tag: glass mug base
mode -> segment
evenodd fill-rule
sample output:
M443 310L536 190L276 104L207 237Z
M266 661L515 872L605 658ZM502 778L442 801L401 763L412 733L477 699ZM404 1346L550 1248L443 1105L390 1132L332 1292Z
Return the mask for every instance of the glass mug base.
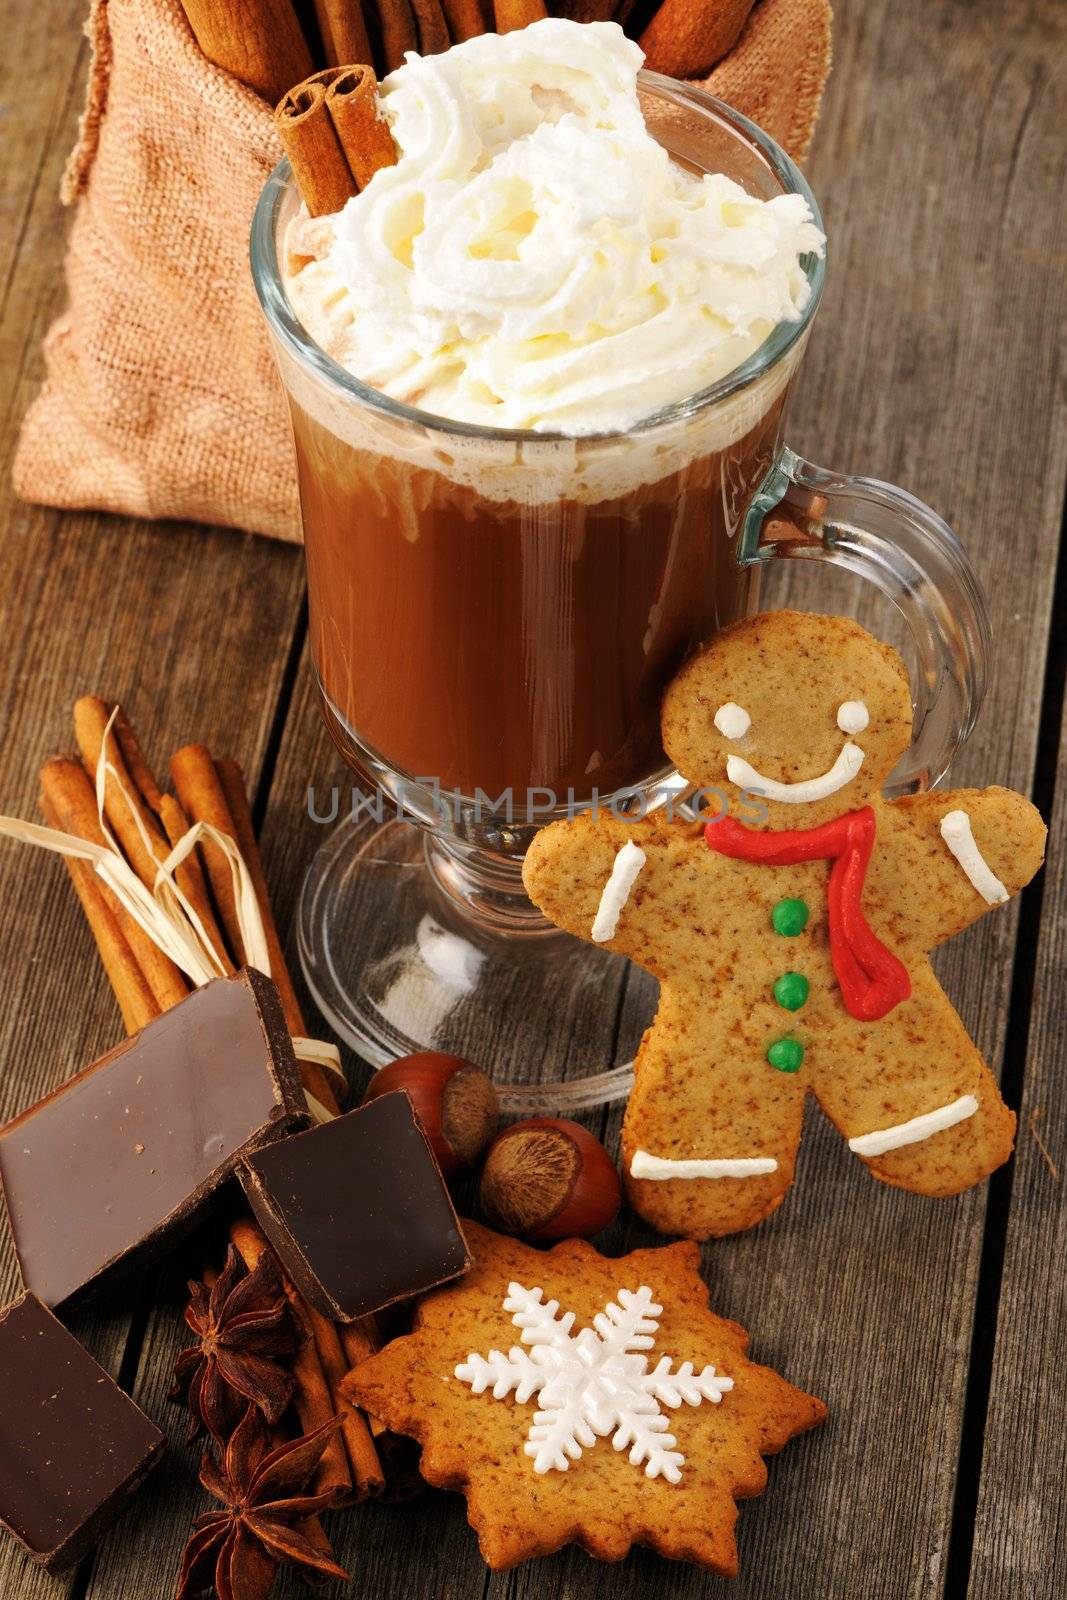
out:
M488 1071L499 1087L503 1109L512 1114L574 1111L626 1097L633 1082L632 1057L654 1011L657 985L622 956L581 943L545 922L522 891L520 863L458 853L439 837L405 820L347 819L315 854L304 883L297 917L300 964L315 1002L334 1031L376 1067L415 1051L438 1050L469 1056ZM628 1000L621 1026L623 993Z

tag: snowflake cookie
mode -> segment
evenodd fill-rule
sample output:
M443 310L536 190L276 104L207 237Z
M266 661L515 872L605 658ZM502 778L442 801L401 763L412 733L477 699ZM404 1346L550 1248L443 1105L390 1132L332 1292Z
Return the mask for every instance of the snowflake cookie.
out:
M760 1494L768 1478L763 1458L824 1419L824 1405L745 1357L746 1333L709 1311L696 1246L682 1243L608 1259L583 1241L567 1241L546 1253L465 1222L476 1265L460 1283L425 1297L416 1314L415 1329L354 1370L345 1381L346 1393L393 1429L421 1441L423 1476L438 1487L462 1490L487 1564L500 1569L575 1541L601 1560L620 1560L635 1542L731 1576L737 1571L735 1500Z
M805 1097L810 1091L874 1177L928 1196L950 1196L981 1180L1010 1155L1016 1119L932 971L929 952L1023 888L1041 865L1046 830L1026 798L1000 787L918 793L887 801L882 787L913 736L908 674L897 654L848 619L781 611L764 614L725 629L686 663L666 690L662 714L663 745L680 772L703 793L705 821L616 818L607 807L542 829L525 858L524 881L533 900L560 927L628 956L660 979L659 1013L642 1041L622 1134L625 1181L632 1206L660 1231L701 1239L750 1227L776 1208L792 1183Z

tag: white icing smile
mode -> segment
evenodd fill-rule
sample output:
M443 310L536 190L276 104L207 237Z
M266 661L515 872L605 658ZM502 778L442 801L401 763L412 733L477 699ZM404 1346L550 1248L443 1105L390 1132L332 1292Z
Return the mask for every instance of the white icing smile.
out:
M756 768L739 756L731 755L727 757L727 774L731 783L768 799L788 803L806 803L826 798L843 788L857 775L864 760L864 752L849 740L842 747L832 767L826 772L816 777L792 782L783 782L764 777Z

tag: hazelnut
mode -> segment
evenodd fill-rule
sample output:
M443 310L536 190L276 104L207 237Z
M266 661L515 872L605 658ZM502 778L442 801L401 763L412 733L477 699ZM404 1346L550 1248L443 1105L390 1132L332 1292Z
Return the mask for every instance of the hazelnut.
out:
M396 1060L377 1071L364 1096L364 1103L382 1094L397 1090L407 1091L443 1174L447 1177L473 1165L494 1133L500 1116L496 1090L485 1072L467 1059L442 1052L420 1052Z
M480 1181L479 1200L485 1215L499 1230L543 1243L570 1237L589 1237L604 1228L617 1216L622 1193L616 1167L601 1142L580 1125L567 1119L535 1118L512 1124L497 1136L488 1152Z

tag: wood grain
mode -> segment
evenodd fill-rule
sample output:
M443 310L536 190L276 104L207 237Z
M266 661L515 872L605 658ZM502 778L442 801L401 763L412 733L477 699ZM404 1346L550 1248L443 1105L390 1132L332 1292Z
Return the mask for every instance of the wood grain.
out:
M792 408L791 442L820 463L895 480L932 502L961 532L991 597L999 665L984 715L954 778L1028 786L1033 772L1067 458L1063 346L1064 20L1053 0L904 0L892 7L838 0L835 67L811 173L831 234L828 292ZM813 1111L793 1196L767 1225L704 1252L713 1306L753 1328L753 1351L829 1401L831 1423L772 1463L768 1494L740 1510L741 1580L730 1586L641 1553L609 1570L572 1551L510 1574L486 1575L458 1497L426 1492L415 1505L358 1507L331 1520L355 1600L636 1600L652 1590L664 1600L771 1600L801 1592L843 1600L950 1600L948 1554L988 1191L937 1204L878 1187ZM323 831L306 816L306 787L348 783L319 719L306 660L291 691L286 665L300 634L300 554L233 534L12 506L7 476L15 425L38 377L38 341L59 302L62 222L53 198L75 123L83 61L80 0L57 0L43 28L25 0L0 0L0 25L21 47L0 59L6 159L0 164L0 346L6 411L0 424L0 809L32 815L40 759L70 743L70 704L84 690L123 697L157 771L180 743L199 738L242 762L255 790L267 759L264 865L297 976L291 921L301 878ZM1067 773L1061 768L1003 1278L971 1581L973 1600L1057 1596L1067 1589L1062 1408L1055 1364L1067 1333L1061 1195L1025 1125L1030 1109L1044 1106L1043 1135L1067 1169L1067 1116L1060 1037L1067 958L1064 910ZM21 1107L119 1037L120 1023L61 865L6 845L0 848L0 969L6 978L0 1024L0 1116ZM190 1518L204 1505L179 1411L166 1404L186 1278L212 1239L192 1240L143 1291L144 1333L119 1306L81 1313L74 1328L113 1371L123 1359L137 1396L174 1442L167 1465L76 1581L49 1579L0 1542L0 1595L26 1599L133 1600L169 1593ZM969 1027L995 1064L1003 1057L1018 915L999 913L941 952L940 973ZM546 1019L544 1067L580 1070L637 1035L651 1000L648 980L633 973L585 1011ZM855 598L817 568L776 575L766 595L826 607ZM504 1030L470 1040L470 1053L491 1065L509 1050ZM612 1251L653 1241L646 1229L622 1222L604 1241ZM617 1111L590 1121L617 1141ZM6 1243L0 1293L16 1281ZM882 607L864 605L863 617L887 626ZM284 1577L279 1600L306 1592ZM368 1070L349 1060L358 1089Z
M1067 716L1059 726L1059 758L1050 839L1054 841L1029 932L1037 942L1019 1136L1011 1181L998 1305L985 1313L996 1317L988 1412L975 1418L979 1438L984 1423L984 1441L975 1464L980 1473L974 1522L969 1594L972 1600L995 1600L1018 1593L1039 1600L1058 1600L1067 1582L1061 1498L1067 1471L1067 1433L1064 1428L1063 1353L1067 1329L1067 1286L1063 1266L1067 1253L1067 1083L1064 1072L1064 997L1067 986L1067 728ZM1061 628L1067 623L1066 606L1059 612ZM1059 693L1063 685L1061 636Z

